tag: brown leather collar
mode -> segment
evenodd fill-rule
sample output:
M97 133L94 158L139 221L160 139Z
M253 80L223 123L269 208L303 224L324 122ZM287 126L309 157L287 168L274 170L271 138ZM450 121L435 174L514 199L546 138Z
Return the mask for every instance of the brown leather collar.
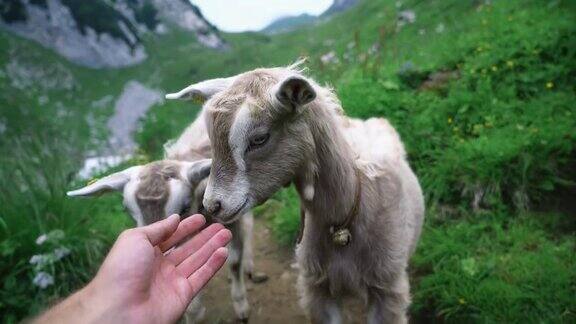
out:
M355 165L354 168L357 181L356 182L356 190L353 205L343 222L339 224L332 224L329 228L330 233L333 237L336 244L341 245L346 245L350 242L351 238L350 228L353 222L356 218L359 212L361 199L362 190L361 177L361 172ZM305 224L305 210L301 202L300 215L300 226L297 241L298 245L300 243L303 237L304 228ZM336 242L343 239L347 239L344 241Z

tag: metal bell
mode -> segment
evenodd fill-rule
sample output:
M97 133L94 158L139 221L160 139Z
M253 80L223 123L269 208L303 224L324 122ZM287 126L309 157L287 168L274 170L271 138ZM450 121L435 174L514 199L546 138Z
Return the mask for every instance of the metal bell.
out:
M351 236L352 237L350 232L347 228L343 228L338 230L332 234L333 242L338 245L343 246L345 246L349 244L351 240Z

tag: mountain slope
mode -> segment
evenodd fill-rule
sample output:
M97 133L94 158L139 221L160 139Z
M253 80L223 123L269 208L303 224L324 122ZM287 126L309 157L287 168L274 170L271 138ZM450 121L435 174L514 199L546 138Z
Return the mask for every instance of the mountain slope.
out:
M302 14L297 16L287 16L279 18L275 20L262 30L263 33L272 34L279 33L291 31L299 27L313 23L318 17L312 15L306 14Z
M54 50L74 63L92 68L129 66L140 63L146 59L147 53L140 39L147 33L166 33L172 25L194 33L200 43L210 48L221 49L225 46L216 29L204 19L197 7L184 0L165 1L159 0L121 0L109 1L105 0L87 1L63 0L0 0L0 27L18 35L35 41Z

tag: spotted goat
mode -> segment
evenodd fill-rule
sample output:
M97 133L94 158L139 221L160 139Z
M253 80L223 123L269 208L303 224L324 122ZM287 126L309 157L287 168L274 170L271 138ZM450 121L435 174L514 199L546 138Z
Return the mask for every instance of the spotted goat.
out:
M139 227L155 222L172 214L177 213L184 217L203 211L202 200L210 168L212 152L204 120L204 111L201 111L196 119L176 141L165 146L165 159L129 168L105 177L83 188L68 192L68 196L92 196L107 192L117 191L123 193L123 204ZM252 248L253 216L251 210L245 210L240 218L226 224L233 234L233 238L229 246L229 265L232 273L231 292L235 312L238 319L244 321L248 320L250 309L245 288L244 273L254 282L261 282L267 279L266 274L254 271ZM187 309L184 319L188 324L196 322L204 318L205 308L201 305L200 297L196 297ZM197 85L198 91L208 93L211 87ZM169 99L176 95L167 95Z

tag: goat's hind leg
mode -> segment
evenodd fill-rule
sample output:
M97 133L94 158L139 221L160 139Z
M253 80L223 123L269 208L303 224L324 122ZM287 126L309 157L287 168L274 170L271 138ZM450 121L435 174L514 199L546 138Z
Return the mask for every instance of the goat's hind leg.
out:
M244 271L247 275L250 280L255 283L260 283L264 282L268 280L268 276L263 272L259 272L254 270L253 248L253 231L254 221L252 212L251 211L243 215L241 219L244 238L243 261L244 267Z
M231 294L233 305L237 319L243 322L247 322L249 317L250 309L247 297L246 288L244 280L243 247L245 238L243 234L241 221L237 221L229 227L233 235L232 240L229 245L229 251L230 251L228 260L231 273Z
M372 324L380 323L403 324L408 322L407 315L407 311L410 304L410 297L408 276L405 270L400 275L383 289L381 288L369 288L368 293L368 299L369 307L367 323Z

